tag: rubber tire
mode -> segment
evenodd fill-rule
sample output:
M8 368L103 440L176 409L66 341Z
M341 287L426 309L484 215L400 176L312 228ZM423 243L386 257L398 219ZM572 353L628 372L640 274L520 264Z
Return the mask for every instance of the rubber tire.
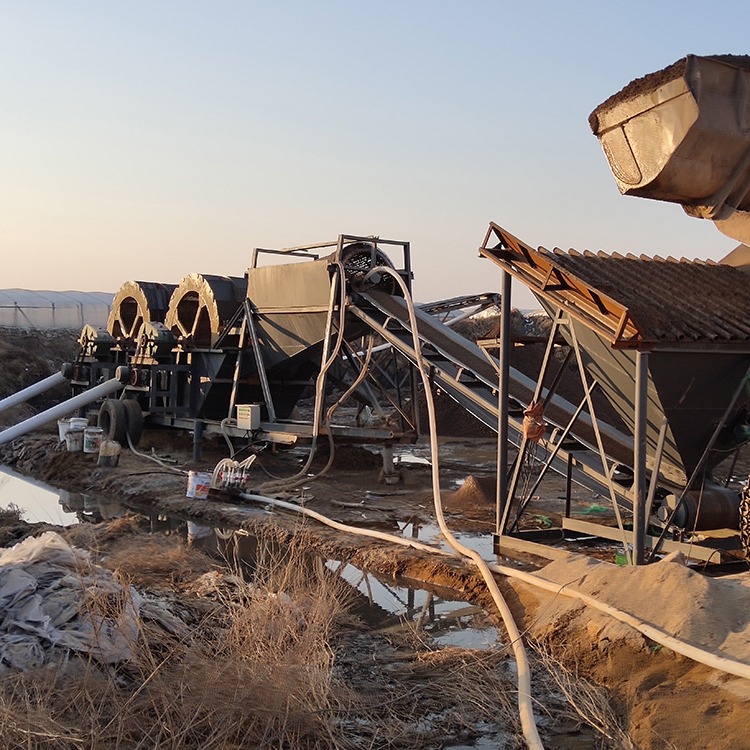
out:
M139 402L135 399L127 399L121 402L124 405L126 413L126 419L127 433L133 446L137 446L141 438L143 427L143 413Z
M104 438L117 442L122 446L127 445L127 415L124 403L116 399L106 399L100 408L97 421L98 426L102 428L104 432Z

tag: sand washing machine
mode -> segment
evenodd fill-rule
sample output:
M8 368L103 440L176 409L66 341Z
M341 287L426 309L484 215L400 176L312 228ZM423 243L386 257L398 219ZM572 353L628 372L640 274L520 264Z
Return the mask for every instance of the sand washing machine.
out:
M578 354L590 382L594 380L630 433L643 439L644 470L653 481L652 505L644 510L644 520L666 522L686 533L739 527L739 494L713 481L713 471L750 439L750 390L750 288L743 270L729 265L682 260L532 248L494 223L480 252L525 284L535 295L570 348ZM623 445L610 446L606 433L602 435L603 448L629 490L626 501L631 507L637 502L634 487L635 450L623 451ZM643 397L642 420L638 420L638 385ZM566 523L571 530L577 523L571 519Z
M343 327L346 342L360 338L367 329L358 318L349 318L344 326L349 291L370 269L381 265L394 268L382 246L403 250L404 264L397 272L410 284L409 243L341 235L336 241L284 250L255 250L244 278L191 273L175 285L127 281L115 295L107 328L83 327L72 383L75 394L111 376L117 366L128 366L129 376L123 392L108 399L99 414L106 432L114 439L125 442L131 422L133 435L140 433L140 421L192 430L199 437L206 431L247 438L247 424L237 424L237 405L254 405L254 432L262 426L282 443L311 435L311 425L291 418L299 399L315 385L327 341L331 346ZM399 429L347 430L352 438L371 441L414 439L416 432L407 427L408 439ZM396 293L396 284L386 278L372 281L370 286ZM259 264L268 254L284 261L277 265ZM351 356L337 370L358 367ZM369 398L365 388L359 398Z

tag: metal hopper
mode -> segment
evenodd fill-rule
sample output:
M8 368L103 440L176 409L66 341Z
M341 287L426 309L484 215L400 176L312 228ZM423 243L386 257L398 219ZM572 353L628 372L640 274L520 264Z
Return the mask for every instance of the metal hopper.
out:
M730 55L704 57L689 55L666 68L635 80L596 108L589 117L590 127L600 141L621 193L682 204L688 215L713 220L722 232L743 242L750 242L750 57Z
M733 266L711 262L559 251L532 248L493 223L480 252L527 285L553 318L562 313L567 323L559 329L571 345L579 347L583 364L633 433L637 428L636 391L638 355L646 362L646 466L652 471L662 424L667 419L664 451L659 468L663 488L677 490L686 487L697 469L694 488L748 436L747 418L750 401L744 385L750 366L750 292L745 272ZM702 505L704 529L736 523L736 505L724 509L722 499L713 509L708 499ZM714 432L722 425L717 440Z

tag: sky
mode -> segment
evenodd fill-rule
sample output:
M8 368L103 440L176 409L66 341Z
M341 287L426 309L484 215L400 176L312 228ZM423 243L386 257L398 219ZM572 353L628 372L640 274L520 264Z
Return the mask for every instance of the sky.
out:
M254 247L285 247L333 240L340 234L372 235L411 242L415 297L419 302L500 289L500 269L476 253L492 220L532 246L585 249L720 259L738 245L707 221L689 218L679 206L620 195L600 147L586 121L591 110L634 78L653 72L689 54L748 54L749 2L606 2L387 0L337 0L253 2L167 0L0 2L0 287L114 292L128 279L176 283L189 272L242 276ZM535 307L528 292L514 284L514 305Z

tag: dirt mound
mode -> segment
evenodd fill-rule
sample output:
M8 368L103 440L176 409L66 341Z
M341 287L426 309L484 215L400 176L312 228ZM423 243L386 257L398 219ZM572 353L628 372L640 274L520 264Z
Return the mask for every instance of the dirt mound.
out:
M443 507L446 512L461 515L468 519L480 521L491 521L495 517L496 476L483 476L477 477L472 475L467 478L462 486L454 493L447 493L442 496Z
M709 669L651 641L635 629L571 598L515 587L526 607L532 637L549 648L557 658L575 661L580 671L611 690L626 718L628 734L636 746L644 750L680 747L749 748L745 719L750 686L746 680ZM706 651L750 664L750 582L746 574L719 579L710 578L686 567L680 555L672 555L655 564L643 567L622 567L575 555L551 563L539 572L540 577L578 589Z

